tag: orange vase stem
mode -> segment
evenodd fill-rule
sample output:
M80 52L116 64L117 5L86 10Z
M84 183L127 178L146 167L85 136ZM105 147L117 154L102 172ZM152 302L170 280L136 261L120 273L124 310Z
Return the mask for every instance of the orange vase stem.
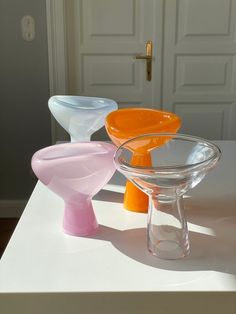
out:
M143 192L139 189L132 183L128 181L127 180L126 187L124 198L124 208L128 210L138 212L147 213L148 209L149 199L148 195ZM132 157L131 164L134 166L150 167L152 164L151 155L150 153L146 154L138 154L134 153Z

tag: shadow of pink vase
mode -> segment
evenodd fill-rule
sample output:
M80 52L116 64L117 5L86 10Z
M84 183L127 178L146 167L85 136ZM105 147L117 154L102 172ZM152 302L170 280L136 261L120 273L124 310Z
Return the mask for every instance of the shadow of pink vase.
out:
M63 227L65 233L76 236L87 236L96 233L98 226L97 220L92 205L92 197L99 192L102 188L111 178L115 171L115 167L113 162L113 158L116 148L111 144L103 142L94 142L67 143L55 145L44 148L38 151L33 155L31 163L33 171L40 181L64 200L65 204L64 210Z

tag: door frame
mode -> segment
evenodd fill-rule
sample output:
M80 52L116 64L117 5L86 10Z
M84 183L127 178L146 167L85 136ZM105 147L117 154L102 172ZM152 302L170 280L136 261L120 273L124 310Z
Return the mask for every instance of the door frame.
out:
M49 84L50 96L55 95L63 95L67 94L68 90L68 68L67 61L66 40L65 5L66 0L46 0L46 13L47 29L48 51L49 78ZM58 137L57 135L61 132L57 127L57 125L55 120L52 116L51 121L51 137L52 143L55 143Z

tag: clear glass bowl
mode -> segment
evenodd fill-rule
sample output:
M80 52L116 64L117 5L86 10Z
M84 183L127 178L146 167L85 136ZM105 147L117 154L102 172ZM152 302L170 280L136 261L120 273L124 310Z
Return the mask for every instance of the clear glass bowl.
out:
M164 259L176 259L181 258L189 254L190 248L187 224L183 208L183 196L189 189L194 188L217 163L221 155L220 149L214 144L202 138L180 134L160 133L139 136L127 141L118 148L114 158L116 167L121 173L141 190L149 196L149 204L147 228L148 246L149 251L154 255ZM137 157L135 165L132 159L132 152L135 148L137 156L139 156L141 161L144 154L150 154L152 165L148 167L143 166Z

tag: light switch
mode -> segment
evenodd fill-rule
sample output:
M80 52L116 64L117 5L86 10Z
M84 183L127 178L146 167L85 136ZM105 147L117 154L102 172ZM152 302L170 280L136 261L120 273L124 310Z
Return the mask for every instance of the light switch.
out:
M33 17L29 15L25 15L27 16L23 16L21 20L21 24L22 36L25 41L30 41L34 40L35 36L35 22Z

